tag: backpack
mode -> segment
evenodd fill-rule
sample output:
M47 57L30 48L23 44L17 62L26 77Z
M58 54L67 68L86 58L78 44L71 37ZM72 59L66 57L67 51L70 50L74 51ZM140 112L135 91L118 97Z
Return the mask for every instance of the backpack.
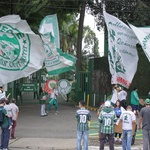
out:
M2 110L4 108L0 108L0 126L2 126L4 118L4 116Z

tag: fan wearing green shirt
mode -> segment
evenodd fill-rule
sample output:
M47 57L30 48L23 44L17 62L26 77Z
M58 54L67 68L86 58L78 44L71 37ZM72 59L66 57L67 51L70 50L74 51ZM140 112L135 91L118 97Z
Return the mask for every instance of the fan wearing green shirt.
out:
M41 105L41 117L47 116L45 109L46 107L46 93L42 87L42 91L41 96L39 102Z
M138 116L139 116L139 105L140 99L137 92L138 92L138 88L134 88L132 92L131 93L131 102L132 110L134 113L135 111Z
M99 117L99 121L101 125L100 126L100 150L104 150L104 145L106 138L107 136L108 138L110 150L114 150L114 124L117 120L117 118L113 108L111 108L111 104L110 101L107 100L105 103L105 107L101 112Z
M81 141L83 136L84 142L84 150L88 150L88 140L89 132L88 121L90 121L91 115L90 116L90 111L86 109L85 108L85 103L84 101L80 101L79 103L79 107L80 109L76 111L77 125L77 150L81 150Z
M0 112L1 116L1 122L2 120L1 129L1 139L0 150L8 150L9 141L10 137L10 132L9 125L8 116L6 110L4 108L5 100L7 99L3 98L1 99L0 100L0 108L1 114Z

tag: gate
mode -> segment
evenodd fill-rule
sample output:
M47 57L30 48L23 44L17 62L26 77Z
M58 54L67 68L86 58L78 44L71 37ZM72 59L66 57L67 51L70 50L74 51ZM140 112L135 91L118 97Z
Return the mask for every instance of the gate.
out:
M13 82L9 83L8 84L7 90L7 94L10 93L11 93L10 99L13 98L15 98L17 101L17 103L36 103L40 102L38 101L40 97L41 91L42 93L42 88L41 88L45 82L44 78L43 80L43 75L41 75L41 70L37 71L39 72L34 73L31 75L25 78L22 78Z

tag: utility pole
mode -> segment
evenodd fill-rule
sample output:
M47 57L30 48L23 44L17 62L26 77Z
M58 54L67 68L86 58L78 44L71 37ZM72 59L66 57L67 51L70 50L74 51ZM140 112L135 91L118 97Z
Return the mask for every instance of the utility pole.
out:
M78 103L82 97L81 94L82 96L82 90L80 84L81 84L80 81L80 72L82 69L82 47L83 31L83 26L85 13L86 1L87 0L82 0L81 8L80 13L79 25L78 29L78 33L77 48L77 56L76 71L76 96L77 94L76 98L76 102Z

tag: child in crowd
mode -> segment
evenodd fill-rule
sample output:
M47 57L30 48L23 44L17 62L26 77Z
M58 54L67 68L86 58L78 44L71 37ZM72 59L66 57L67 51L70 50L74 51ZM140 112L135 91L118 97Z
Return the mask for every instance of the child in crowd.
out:
M46 99L46 93L42 87L42 91L40 101L39 101L41 105L41 117L47 116L47 114L45 110L46 106L46 101L47 97Z
M122 107L121 106L120 102L118 99L116 102L116 105L114 109L115 113L117 118L119 119L123 111L124 111L126 110ZM122 141L121 138L121 133L115 133L115 143L117 141L121 142ZM117 135L119 135L119 137L117 140Z

